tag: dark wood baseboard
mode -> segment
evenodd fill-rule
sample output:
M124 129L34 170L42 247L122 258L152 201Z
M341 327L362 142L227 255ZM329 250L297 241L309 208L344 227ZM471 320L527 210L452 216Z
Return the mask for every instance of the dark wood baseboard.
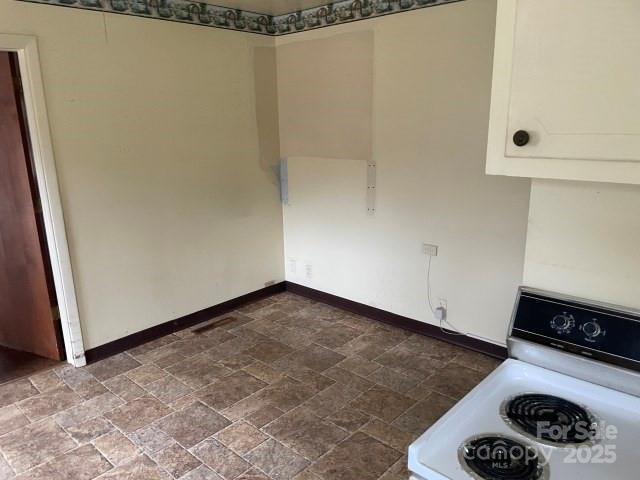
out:
M416 333L442 340L446 342L501 359L507 358L507 349L499 345L463 335L454 335L448 330L443 331L437 326L425 323L364 304L341 297L287 281L281 282L190 314L177 319L160 324L88 350L84 353L88 364L92 363L135 347L161 337L206 321L248 304L281 292L288 291L371 319L385 323Z
M245 305L287 290L285 282L280 282L241 296L173 320L149 328L85 351L86 363L92 363L172 333L195 325L231 311Z
M351 300L287 281L285 290L332 306L375 320L385 323L416 333L431 337L459 346L500 359L507 359L507 348L496 344L446 330L442 331L438 326L432 325Z

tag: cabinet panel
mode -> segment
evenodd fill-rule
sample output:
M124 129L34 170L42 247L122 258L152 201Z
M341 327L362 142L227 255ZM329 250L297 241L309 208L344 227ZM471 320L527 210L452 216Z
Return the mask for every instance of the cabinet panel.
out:
M513 59L513 69L509 113L509 133L522 129L531 132L531 141L523 147L507 142L507 155L558 158L565 159L640 160L640 3L636 0L617 0L605 2L596 0L519 0L516 18Z
M490 129L487 162L487 173L537 177L619 182L624 183L640 183L640 27L640 2L636 0L498 0ZM526 144L518 146L512 137L520 129L530 134Z

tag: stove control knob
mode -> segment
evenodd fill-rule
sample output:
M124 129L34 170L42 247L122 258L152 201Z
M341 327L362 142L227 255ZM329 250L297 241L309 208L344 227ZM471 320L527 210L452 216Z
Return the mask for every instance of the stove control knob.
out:
M551 326L558 334L567 333L574 327L575 323L573 316L565 312L554 316L550 323Z
M602 329L596 319L592 319L594 320L587 322L582 325L582 330L585 335L590 338L594 338L598 336L602 333Z

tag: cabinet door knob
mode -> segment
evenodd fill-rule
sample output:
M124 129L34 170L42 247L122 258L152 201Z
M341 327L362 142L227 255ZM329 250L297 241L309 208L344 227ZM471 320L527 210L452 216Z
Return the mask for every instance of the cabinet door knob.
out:
M524 130L519 130L514 133L513 137L513 141L516 146L520 147L524 146L529 142L530 138L530 136L528 132Z

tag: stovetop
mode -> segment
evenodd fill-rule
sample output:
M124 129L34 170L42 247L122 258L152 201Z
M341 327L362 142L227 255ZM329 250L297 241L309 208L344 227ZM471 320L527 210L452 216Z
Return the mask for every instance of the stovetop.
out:
M461 446L480 435L488 435L500 437L534 447L545 464L547 478L551 480L569 480L634 479L638 477L638 449L640 445L640 398L514 359L507 360L409 447L409 470L428 480L467 480L475 478L461 459ZM583 407L589 419L597 422L597 439L582 444L560 445L553 446L553 442L538 442L522 428L505 420L505 401L523 395L547 394L569 402L565 407L574 414L583 414L570 409Z
M539 442L553 446L579 446L593 442L598 433L597 420L587 407L582 406L564 398L542 393L522 393L503 402L501 408L501 415L504 421L512 427L535 442Z
M541 454L533 447L525 444L515 439L495 434L490 435L480 435L466 441L464 445L459 450L459 460L467 469L470 474L480 479L523 480L548 480L548 468L543 464Z

